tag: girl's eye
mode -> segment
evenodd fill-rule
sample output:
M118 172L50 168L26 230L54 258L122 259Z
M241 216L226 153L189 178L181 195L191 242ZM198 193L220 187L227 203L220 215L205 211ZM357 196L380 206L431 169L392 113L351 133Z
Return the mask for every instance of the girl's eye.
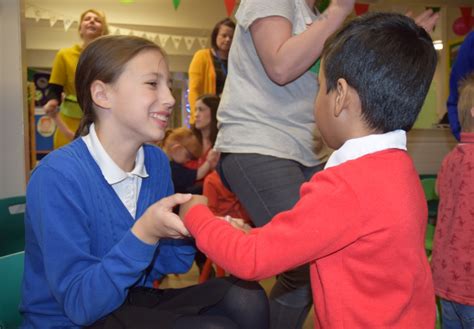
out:
M147 82L147 84L153 87L156 87L157 86L157 82L151 81L152 82Z

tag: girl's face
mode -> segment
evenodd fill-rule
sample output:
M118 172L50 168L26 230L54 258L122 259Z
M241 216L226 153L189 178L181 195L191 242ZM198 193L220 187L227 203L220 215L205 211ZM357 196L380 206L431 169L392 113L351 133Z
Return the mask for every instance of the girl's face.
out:
M233 29L228 26L224 25L220 25L218 33L216 39L216 44L218 49L225 52L228 52L230 48L232 42L234 31Z
M148 142L156 142L163 139L170 115L175 104L170 88L170 76L166 60L158 50L146 50L141 52L128 62L118 80L112 85L108 85L107 93L110 97L110 110L108 119L112 120L109 127L114 127L114 134L122 138L117 141L133 142L139 145Z
M205 129L210 127L211 121L211 110L202 100L198 100L195 107L196 111L195 120L195 128L199 130Z
M103 34L103 23L101 17L92 12L87 12L83 18L80 24L79 33L82 39L95 39Z

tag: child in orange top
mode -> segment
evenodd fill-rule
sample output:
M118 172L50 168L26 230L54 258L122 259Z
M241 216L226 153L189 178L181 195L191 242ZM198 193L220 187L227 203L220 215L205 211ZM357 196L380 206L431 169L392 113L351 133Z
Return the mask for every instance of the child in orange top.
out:
M427 209L423 191L417 172L406 150L406 133L413 125L424 101L436 68L437 58L430 36L410 18L397 14L372 13L352 20L326 42L322 55L321 70L318 78L320 86L315 105L315 114L323 139L334 150L324 170L314 175L310 181L302 186L300 199L293 209L280 213L266 225L245 233L218 219L204 205L191 203L186 206L191 208L184 216L185 225L196 240L198 247L225 269L237 276L250 280L259 280L309 262L316 317L316 327L336 329L349 328L433 328L435 321L435 301L431 273L424 249Z
M185 127L181 127L168 131L162 143L163 149L170 159L171 163L172 178L174 185L175 191L182 193L194 192L202 189L202 185L196 186L197 181L201 180L212 171L213 171L219 159L219 153L213 150L208 151L205 159L197 169L190 168L185 165L190 161L197 159L201 156L202 151L202 147L198 139L192 131Z

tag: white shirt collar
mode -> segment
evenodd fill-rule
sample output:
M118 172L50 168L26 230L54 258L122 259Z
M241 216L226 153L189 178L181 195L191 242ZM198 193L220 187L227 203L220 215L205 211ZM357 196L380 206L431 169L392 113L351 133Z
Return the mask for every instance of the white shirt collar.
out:
M365 155L388 149L397 149L406 150L406 132L403 130L397 130L382 134L375 134L348 140L337 150L332 153L325 166L325 169L339 165L347 161L361 157Z
M97 136L95 129L95 125L92 123L89 129L89 134L82 137L89 151L101 170L102 173L107 182L111 185L121 182L131 175L137 176L143 178L149 177L144 164L144 154L143 145L137 152L134 169L129 173L125 172L118 166L106 152Z

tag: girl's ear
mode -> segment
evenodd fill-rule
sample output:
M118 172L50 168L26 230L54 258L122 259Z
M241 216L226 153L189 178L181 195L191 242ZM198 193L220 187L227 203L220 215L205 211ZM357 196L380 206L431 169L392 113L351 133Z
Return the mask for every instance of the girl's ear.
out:
M103 109L110 109L111 107L110 97L109 92L109 86L103 82L99 80L95 80L91 85L90 89L91 93L92 101L93 99L94 104Z

